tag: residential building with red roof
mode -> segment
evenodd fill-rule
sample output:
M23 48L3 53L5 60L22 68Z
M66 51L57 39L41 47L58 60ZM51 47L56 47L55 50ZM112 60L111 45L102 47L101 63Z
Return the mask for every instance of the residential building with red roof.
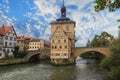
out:
M29 47L29 42L34 38L31 37L19 36L17 38L17 44L15 45L19 46L19 51L23 51L28 49Z
M16 42L16 38L17 36L13 26L6 26L2 25L4 26L0 26L0 59L3 58L13 56L12 50L13 51L17 41Z
M44 40L31 37L19 36L17 38L17 44L15 45L19 46L19 50L21 51L28 50L36 50L46 48L50 48L50 42Z

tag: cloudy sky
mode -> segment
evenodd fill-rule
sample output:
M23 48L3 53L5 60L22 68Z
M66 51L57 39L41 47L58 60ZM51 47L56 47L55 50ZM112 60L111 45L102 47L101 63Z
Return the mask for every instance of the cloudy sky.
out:
M21 35L29 36L33 37L40 38L47 40L49 40L49 39L51 35L51 29L50 23L60 17L60 9L62 5L62 0L0 0L0 25L13 25L15 29L18 36ZM106 31L111 34L117 37L118 33L118 27L120 24L115 20L120 19L120 9L119 9L114 12L109 12L108 9L106 9L97 13L98 12L94 12L94 0L65 0L65 5L67 9L67 17L71 18L72 20L76 21L76 29L75 27L76 33L76 40L77 38L76 46L79 47L85 46L88 39L90 39L91 40L94 36L95 34L99 34L103 31Z

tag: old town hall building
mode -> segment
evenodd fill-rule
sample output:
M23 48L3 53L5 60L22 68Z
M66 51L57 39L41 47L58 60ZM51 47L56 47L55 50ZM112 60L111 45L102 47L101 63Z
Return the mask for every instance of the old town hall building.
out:
M74 53L75 43L75 21L69 19L66 15L66 6L65 8L64 3L63 1L63 6L61 8L61 17L59 18L55 21L51 22L51 39L50 37L51 43L51 52L50 54L51 62L55 64L60 64L73 63L74 61L74 56L73 58Z

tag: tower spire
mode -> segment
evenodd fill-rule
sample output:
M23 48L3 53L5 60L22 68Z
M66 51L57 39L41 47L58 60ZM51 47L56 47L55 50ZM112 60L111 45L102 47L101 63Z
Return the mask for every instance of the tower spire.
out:
M64 0L63 1L63 7L64 5Z
M61 8L61 17L66 17L66 7L64 5L64 0L63 1L63 6Z

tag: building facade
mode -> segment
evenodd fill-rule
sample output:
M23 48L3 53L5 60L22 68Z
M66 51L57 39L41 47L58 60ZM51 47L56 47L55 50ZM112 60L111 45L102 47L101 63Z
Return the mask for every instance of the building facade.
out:
M3 36L0 32L0 59L4 57L5 55L3 53Z
M29 49L27 50L39 50L40 48L40 50L45 48L49 48L50 47L50 43L41 39L32 39L29 43Z
M19 36L17 38L17 46L19 46L19 51L23 51L29 49L29 42L34 38L31 37Z
M6 58L13 56L12 50L13 51L17 41L16 42L16 37L17 37L16 33L13 27L14 26L6 26L2 25L4 26L0 26L0 32L2 36L1 35L2 42L1 40L2 49L1 47L2 51L1 49L2 55L5 55L2 57L1 58L7 57Z
M51 62L57 64L71 63L74 62L74 56L73 58L74 53L75 43L75 21L70 20L67 16L66 18L66 7L64 6L64 2L63 5L61 9L61 17L59 18L55 21L51 22L51 35L52 35L50 39L51 43L51 50L50 54Z

